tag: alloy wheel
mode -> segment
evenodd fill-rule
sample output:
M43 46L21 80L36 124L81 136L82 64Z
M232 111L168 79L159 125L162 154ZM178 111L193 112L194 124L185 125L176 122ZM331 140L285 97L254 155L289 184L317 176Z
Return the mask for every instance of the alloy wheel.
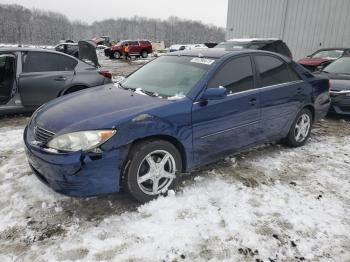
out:
M176 163L174 157L168 152L164 150L157 150L150 153L142 160L140 165L138 169L137 178L137 182L139 187L145 194L150 195L157 195L166 192L172 183L176 176Z
M299 118L295 126L294 134L296 142L303 142L307 137L310 131L311 124L311 120L309 115L307 114L302 114Z

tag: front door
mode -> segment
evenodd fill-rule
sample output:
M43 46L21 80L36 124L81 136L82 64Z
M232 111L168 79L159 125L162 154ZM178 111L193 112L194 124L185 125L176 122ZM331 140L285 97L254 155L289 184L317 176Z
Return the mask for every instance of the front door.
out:
M74 69L77 63L77 61L65 55L48 52L42 52L32 51L24 54L22 58L23 61L22 72L19 77L19 90L23 106L34 107L39 106L57 97L61 91L71 83L74 77Z
M208 88L216 88L225 87L228 91L227 97L221 100L205 101L199 101L194 103L192 111L193 138L194 160L196 164L208 163L225 155L239 150L247 146L256 142L257 135L260 119L260 103L259 90L255 89L255 81L254 72L250 56L245 56L234 58L220 67L208 84Z

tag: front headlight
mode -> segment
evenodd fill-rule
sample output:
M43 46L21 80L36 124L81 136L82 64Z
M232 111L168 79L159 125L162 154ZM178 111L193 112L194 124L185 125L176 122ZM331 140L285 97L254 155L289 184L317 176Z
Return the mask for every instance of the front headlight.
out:
M57 150L62 151L72 152L81 151L87 151L95 148L104 143L113 136L117 132L114 130L97 130L95 131L85 131L70 133L58 136L54 138L48 142L47 147Z

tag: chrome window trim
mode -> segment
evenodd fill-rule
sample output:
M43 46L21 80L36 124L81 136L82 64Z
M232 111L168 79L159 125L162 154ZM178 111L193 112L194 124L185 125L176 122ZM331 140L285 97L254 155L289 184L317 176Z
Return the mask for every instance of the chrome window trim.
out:
M277 87L282 86L288 84L295 84L304 82L304 80L297 80L295 81L282 83L274 85L272 85L256 88L251 89L243 91L230 94L227 94L228 98L229 97L240 94L245 93L254 92L252 91L260 90L264 89ZM197 104L201 102L202 101L197 101L192 104Z

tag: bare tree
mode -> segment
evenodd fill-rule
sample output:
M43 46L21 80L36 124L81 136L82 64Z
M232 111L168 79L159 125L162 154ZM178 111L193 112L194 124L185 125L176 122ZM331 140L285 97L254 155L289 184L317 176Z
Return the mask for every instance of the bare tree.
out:
M154 19L136 16L128 19L124 18L109 19L95 22L90 25L80 21L69 21L66 16L59 13L44 11L36 9L31 10L18 5L8 5L0 4L0 42L5 43L38 44L56 44L59 40L68 39L76 40L85 39L90 39L96 36L109 35L113 40L137 39L147 39L151 41L165 41L166 45L178 43L184 44L210 42L218 42L224 40L225 32L223 28L212 25L207 25L197 21L187 20L176 17L170 17L166 20Z

